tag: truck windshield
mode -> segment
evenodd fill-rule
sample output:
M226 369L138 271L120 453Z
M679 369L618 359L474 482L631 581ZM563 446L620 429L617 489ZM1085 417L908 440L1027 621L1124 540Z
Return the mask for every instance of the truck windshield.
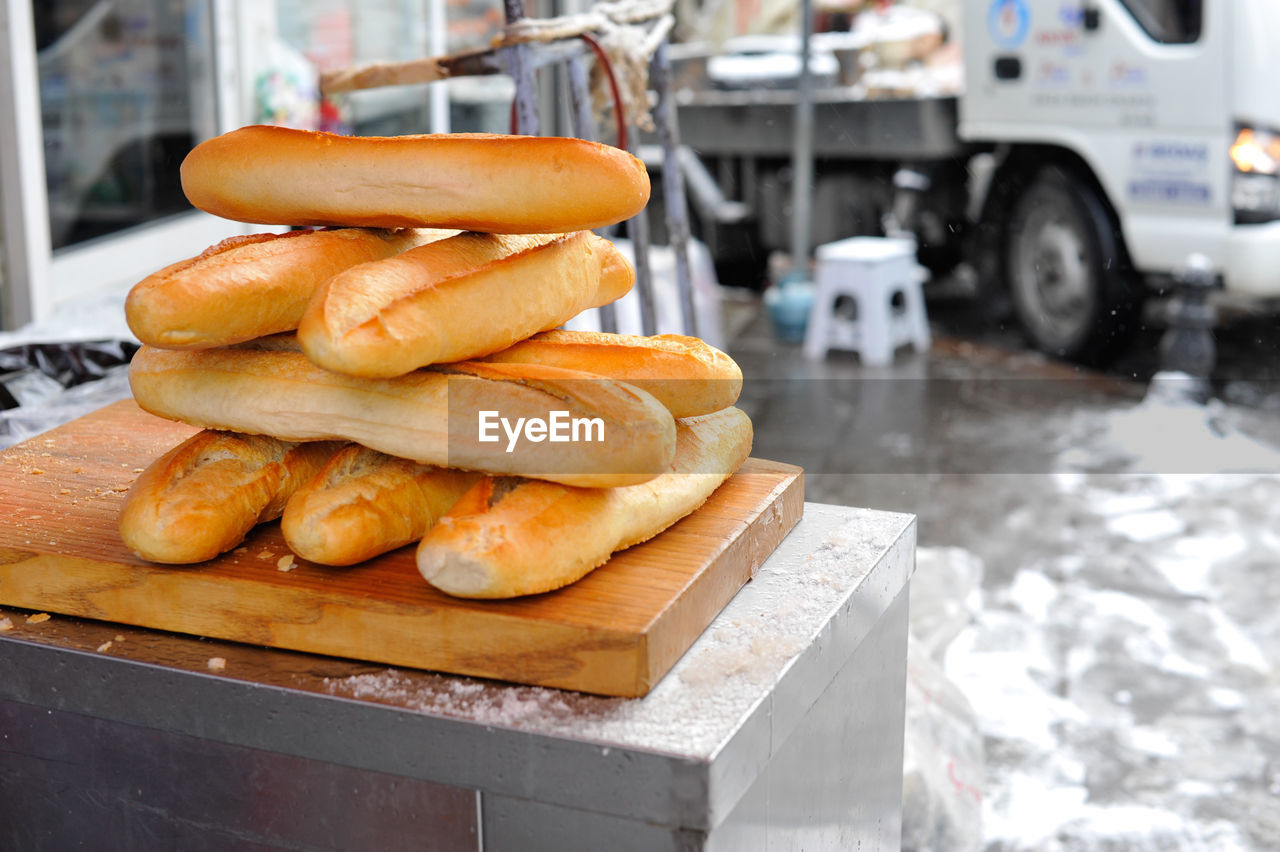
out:
M1155 40L1162 43L1181 44L1193 43L1199 40L1202 28L1203 0L1121 0L1133 16L1148 34Z

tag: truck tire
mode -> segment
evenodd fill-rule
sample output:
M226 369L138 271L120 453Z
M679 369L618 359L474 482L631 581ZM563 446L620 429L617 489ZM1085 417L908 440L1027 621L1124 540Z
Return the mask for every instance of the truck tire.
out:
M1042 169L1021 192L1011 210L1004 241L1005 274L1016 315L1030 342L1041 351L1055 357L1093 366L1103 365L1130 343L1138 328L1144 292L1132 271L1118 229L1097 190L1089 181L1056 165Z

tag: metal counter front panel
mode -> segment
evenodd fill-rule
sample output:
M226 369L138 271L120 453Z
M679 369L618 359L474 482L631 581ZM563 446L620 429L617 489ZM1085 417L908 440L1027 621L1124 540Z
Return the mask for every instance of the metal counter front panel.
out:
M379 849L402 848L416 839L441 852L479 849L477 801L475 791L223 743L0 699L0 764L0 827L0 844L11 849L70 848L85 845L99 848L212 850L253 846L296 848Z

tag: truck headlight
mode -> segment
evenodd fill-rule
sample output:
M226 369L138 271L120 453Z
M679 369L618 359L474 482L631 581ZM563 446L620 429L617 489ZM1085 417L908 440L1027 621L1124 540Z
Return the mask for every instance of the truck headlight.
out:
M1280 219L1280 134L1272 130L1242 125L1238 129L1237 136L1229 151L1234 169L1232 189L1232 204L1237 224L1263 223Z

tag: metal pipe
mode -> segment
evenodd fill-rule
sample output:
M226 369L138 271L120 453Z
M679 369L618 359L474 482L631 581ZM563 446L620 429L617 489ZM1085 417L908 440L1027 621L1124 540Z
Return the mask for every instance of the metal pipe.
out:
M656 334L656 325L650 256L650 231L646 211L642 211L627 221L627 232L633 248L633 260L636 277L635 290L639 304L641 334L645 336ZM635 140L638 134L632 134L632 139ZM637 147L637 143L633 141L632 148Z
M428 87L429 128L431 133L447 133L451 130L450 119L449 88L443 82ZM428 0L428 49L432 55L442 55L447 49L447 30L445 0Z
M539 134L539 124L535 78L528 56L529 48L523 44L515 44L502 49L508 73L515 82L515 117L519 133L532 136ZM524 17L523 0L504 0L505 21L510 25Z
M566 61L566 76L570 102L570 110L573 132L576 137L592 141L597 139L596 125L593 111L587 71L584 54L575 54ZM618 329L616 307L612 302L598 307L597 312L601 330L607 333L616 333ZM601 228L597 232L604 236L606 229Z
M721 184L692 149L683 145L676 150L681 165L687 197L700 215L720 224L739 224L751 217L751 210L745 203L728 198Z
M809 262L812 206L813 160L813 136L814 114L812 78L810 72L811 39L813 28L812 0L801 0L801 39L800 70L797 88L797 99L794 114L792 166L793 186L791 250L793 274L802 280L809 279Z

